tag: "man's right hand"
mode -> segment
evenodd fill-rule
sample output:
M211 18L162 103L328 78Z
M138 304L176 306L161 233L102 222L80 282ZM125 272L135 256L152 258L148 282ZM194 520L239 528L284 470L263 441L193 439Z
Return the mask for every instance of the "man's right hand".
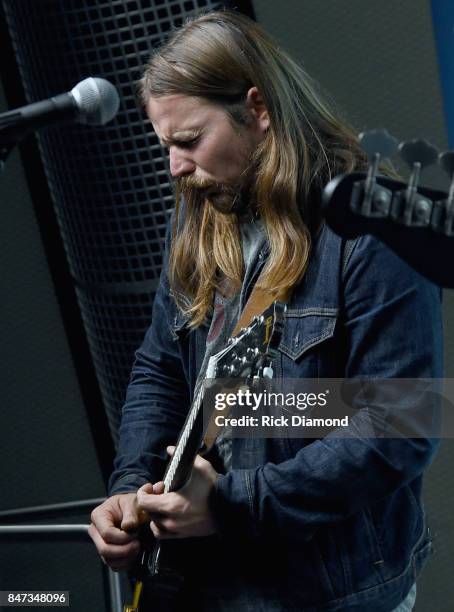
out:
M146 513L138 509L137 502L137 497L135 493L113 495L92 511L91 518L92 523L89 528L88 532L94 543L101 557L108 566L115 571L125 570L130 567L140 551L140 544L138 538L138 529L141 524L150 520Z

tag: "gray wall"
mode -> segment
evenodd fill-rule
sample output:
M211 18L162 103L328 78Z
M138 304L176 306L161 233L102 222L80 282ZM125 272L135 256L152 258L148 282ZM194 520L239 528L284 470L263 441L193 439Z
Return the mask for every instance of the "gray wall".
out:
M292 53L319 82L358 131L384 126L400 140L419 138L427 139L443 151L448 148L430 11L430 2L425 0L300 0L286 0L277 4L271 0L255 0L254 5L258 21L279 40L282 46ZM435 545L437 552L418 583L419 593L416 608L417 612L454 612L454 584L452 580L454 565L454 533L452 472L454 468L454 441L446 440L427 475L425 494L430 522L436 537ZM444 291L445 351L446 376L454 377L454 291ZM446 189L448 180L436 166L423 175L423 184Z

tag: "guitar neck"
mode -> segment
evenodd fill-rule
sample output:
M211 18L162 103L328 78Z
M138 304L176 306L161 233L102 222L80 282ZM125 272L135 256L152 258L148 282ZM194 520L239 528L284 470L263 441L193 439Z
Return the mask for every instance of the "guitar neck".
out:
M177 442L174 453L167 467L164 477L164 482L165 492L169 492L177 490L182 487L190 475L195 458L201 446L203 437L203 413L202 409L203 393L203 380L197 384L192 404L184 425Z
M202 410L203 390L203 378L197 382L193 401L184 425L177 442L174 453L166 469L163 480L165 493L175 491L179 489L183 486L190 476L195 458L201 446L203 435L203 414ZM158 541L155 545L152 552L146 549L142 559L142 568L148 568L150 577L160 574L161 542Z

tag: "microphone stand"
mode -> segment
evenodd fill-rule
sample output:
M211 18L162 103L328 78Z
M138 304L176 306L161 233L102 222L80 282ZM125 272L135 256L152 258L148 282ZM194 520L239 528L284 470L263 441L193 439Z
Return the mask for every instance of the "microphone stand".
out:
M4 145L0 144L0 177L6 165L6 161L13 148L15 143L11 143L7 145Z
M67 92L46 100L42 100L28 105L4 112L0 114L0 173L3 171L6 160L14 146L30 133L47 126L56 120L60 120L70 119L77 107L74 99L71 93Z
M19 143L28 133L30 131L26 128L22 127L17 124L17 120L18 114L14 111L7 111L7 112L0 114L0 175L3 173L6 163L8 157L15 145Z

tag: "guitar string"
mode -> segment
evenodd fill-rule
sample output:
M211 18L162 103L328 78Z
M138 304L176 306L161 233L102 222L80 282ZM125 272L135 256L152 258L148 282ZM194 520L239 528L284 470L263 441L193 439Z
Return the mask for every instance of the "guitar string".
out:
M175 477L176 472L178 468L185 448L201 406L203 396L202 392L204 379L198 383L198 388L196 392L196 397L191 408L191 411L186 421L185 426L170 464L169 469L164 481L164 492L169 492Z

